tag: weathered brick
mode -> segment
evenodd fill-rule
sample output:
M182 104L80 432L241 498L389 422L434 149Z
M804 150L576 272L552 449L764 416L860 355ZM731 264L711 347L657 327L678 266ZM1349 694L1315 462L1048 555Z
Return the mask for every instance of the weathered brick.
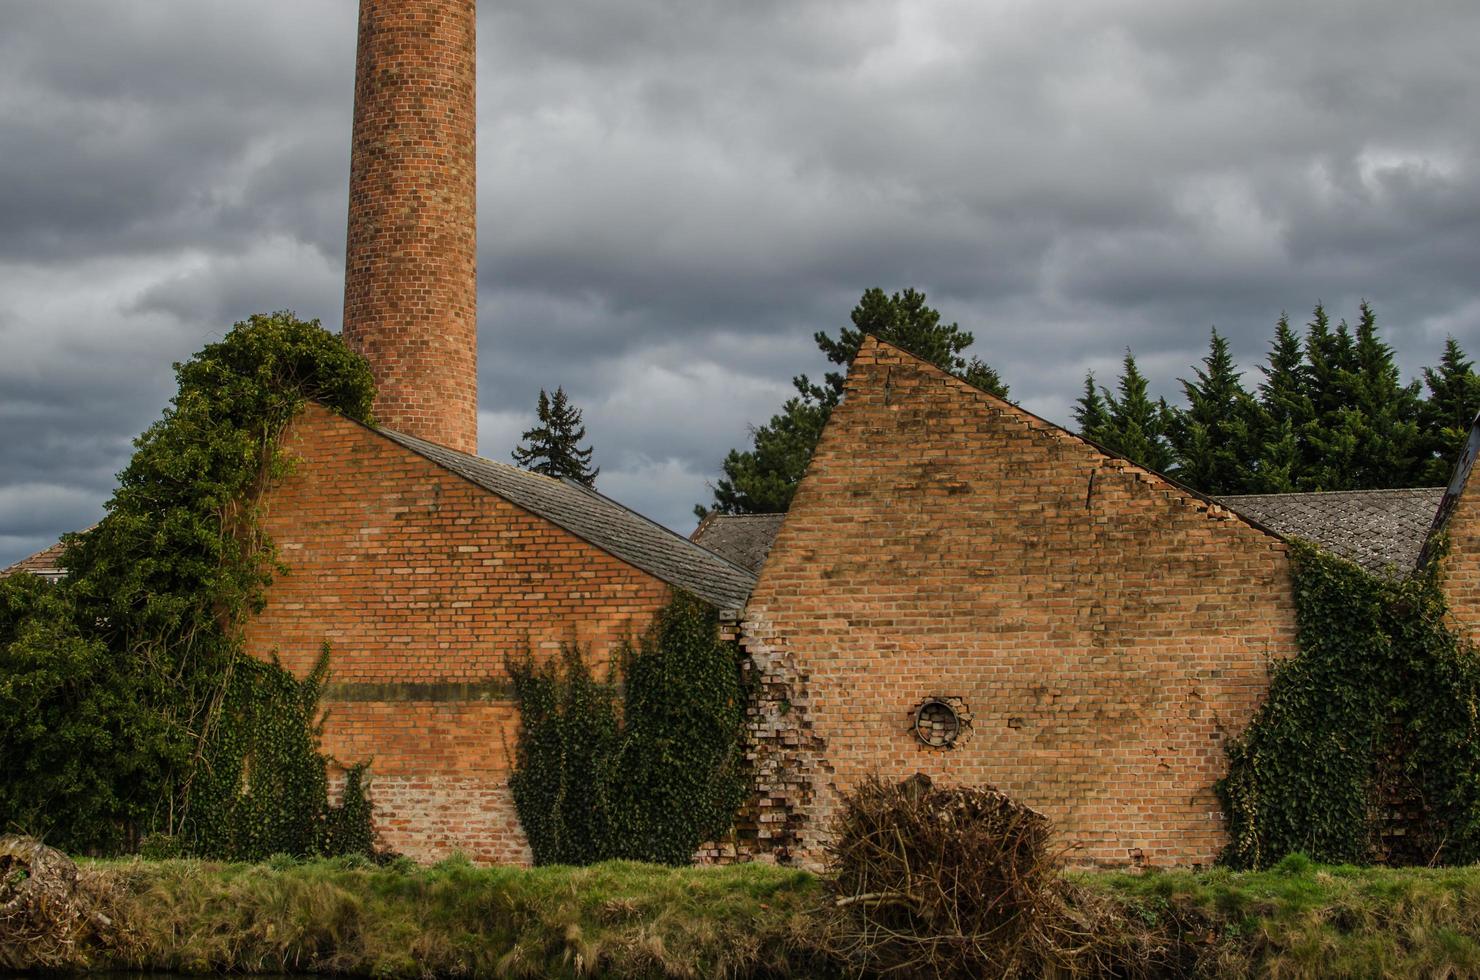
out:
M844 401L834 413L764 566L745 616L744 637L762 685L752 709L758 848L784 859L815 862L839 794L871 771L898 778L918 770L954 782L995 785L1050 815L1080 862L1210 863L1225 840L1213 784L1224 768L1224 741L1242 730L1266 691L1269 662L1295 652L1295 622L1287 553L1283 542L1212 503L887 345L869 340L852 363ZM910 731L911 711L931 696L958 700L970 713L969 734L948 750L926 746Z

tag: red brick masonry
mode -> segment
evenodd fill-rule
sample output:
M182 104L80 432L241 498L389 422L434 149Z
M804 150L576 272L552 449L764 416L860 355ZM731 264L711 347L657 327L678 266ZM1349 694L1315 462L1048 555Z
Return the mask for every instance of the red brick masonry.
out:
M477 452L476 106L475 0L361 0L348 222L344 335L350 345L369 359L379 390L374 410L381 425L466 452Z
M291 571L269 589L267 609L248 623L247 648L261 657L276 651L288 668L305 673L326 638L333 648L325 748L345 764L369 759L379 828L388 847L418 859L437 859L458 849L481 861L526 861L529 854L506 787L517 714L509 699L504 658L530 650L547 657L565 641L579 641L601 662L619 640L642 630L669 595L668 585L364 427L311 404L286 434L285 449L299 458L295 470L270 493L264 525Z
M952 781L993 784L1050 815L1081 862L1210 863L1226 839L1212 783L1225 771L1224 740L1242 730L1266 691L1268 662L1295 652L1295 622L1286 547L1280 540L1215 505L888 345L869 340L853 363L846 388L760 575L742 626L765 687L754 708L760 845L784 857L813 863L839 793L873 770L895 779L919 770ZM971 725L954 749L927 748L910 731L912 710L929 696L961 699Z

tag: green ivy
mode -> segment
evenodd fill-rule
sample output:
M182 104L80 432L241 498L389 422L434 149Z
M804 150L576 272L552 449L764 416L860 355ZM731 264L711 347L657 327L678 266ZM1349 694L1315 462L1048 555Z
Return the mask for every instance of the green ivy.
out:
M1403 580L1380 578L1347 561L1301 543L1292 549L1299 655L1273 667L1269 695L1242 736L1228 744L1229 770L1217 787L1228 822L1230 841L1221 859L1238 868L1264 868L1297 851L1328 863L1470 863L1480 858L1480 660L1447 625L1437 560L1423 574Z
M0 721L0 825L43 835L76 851L111 852L133 847L148 833L181 840L201 852L223 856L256 853L258 837L305 854L321 843L328 812L312 716L322 677L300 683L279 666L250 659L243 650L242 625L264 603L265 589L280 566L258 519L265 492L290 467L278 444L284 428L311 399L353 418L368 421L375 389L366 362L318 324L283 313L252 317L175 369L179 390L162 418L141 435L99 526L68 538L62 561L70 576L51 589L22 577L0 586L0 705L7 719Z
M743 737L746 698L737 645L720 639L716 613L708 604L685 594L676 594L636 645L624 644L617 657L621 679L596 680L578 649L567 646L559 658L538 666L530 656L510 664L521 723L511 784L517 810L537 864L586 864L616 858L680 865L689 862L700 844L727 831L744 796Z

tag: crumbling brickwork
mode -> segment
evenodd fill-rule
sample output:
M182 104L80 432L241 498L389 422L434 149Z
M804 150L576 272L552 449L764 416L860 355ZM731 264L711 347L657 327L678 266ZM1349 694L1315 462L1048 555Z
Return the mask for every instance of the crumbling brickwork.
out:
M851 366L844 401L834 413L760 575L742 627L762 685L753 712L757 845L782 859L814 864L838 795L871 770L893 778L920 771L946 781L994 785L1051 816L1077 862L1189 864L1211 862L1226 839L1212 784L1225 769L1224 740L1242 730L1267 690L1269 663L1296 650L1294 607L1284 542L1227 511L900 351L869 339ZM914 737L911 712L928 696L946 699L969 713L968 729L952 748L931 748Z
M263 525L290 570L269 588L267 608L247 625L247 648L259 657L278 653L285 666L301 674L310 667L325 639L332 647L325 748L344 764L371 759L371 789L385 845L418 859L436 859L459 849L482 861L528 861L528 851L506 786L518 717L507 685L506 658L529 650L542 657L575 640L603 664L618 642L643 630L670 595L669 585L353 422L311 404L284 437L286 451L299 459L292 473L269 493Z
M475 0L361 0L348 221L344 324L346 342L368 358L379 390L373 411L384 426L467 452L477 452L476 275Z

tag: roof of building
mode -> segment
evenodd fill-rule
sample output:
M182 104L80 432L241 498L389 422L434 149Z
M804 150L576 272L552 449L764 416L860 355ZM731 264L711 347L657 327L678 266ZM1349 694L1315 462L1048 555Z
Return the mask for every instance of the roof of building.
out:
M756 582L752 571L695 543L595 491L585 487L433 444L401 433L380 429L383 436L518 506L549 521L648 574L706 600L725 612L742 610Z
M60 564L60 558L65 545L59 541L51 546L11 565L0 571L0 578L26 572L53 579L64 577L65 571Z
M1407 489L1222 496L1213 500L1284 537L1308 540L1377 573L1407 572L1414 568L1431 526L1444 488ZM693 541L757 572L783 522L785 514L739 515L712 514L692 534Z
M1415 568L1444 492L1442 488L1423 488L1225 496L1218 499L1229 508L1262 523L1286 537L1303 538L1375 572L1408 572Z
M758 574L786 515L782 513L727 515L712 513L703 520L690 537L692 541Z

